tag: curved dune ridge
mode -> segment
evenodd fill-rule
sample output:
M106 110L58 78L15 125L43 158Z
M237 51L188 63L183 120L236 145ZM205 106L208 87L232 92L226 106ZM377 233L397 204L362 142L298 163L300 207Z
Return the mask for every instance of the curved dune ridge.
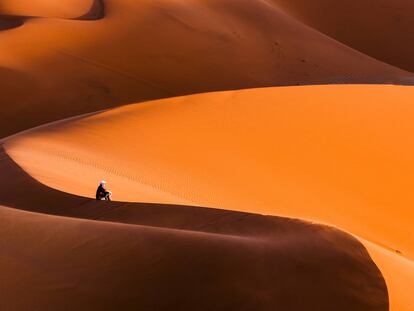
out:
M3 0L3 14L33 16L49 16L61 18L33 18L26 21L23 27L0 32L0 43L4 48L0 50L0 67L13 71L11 82L9 73L0 72L0 83L4 89L0 94L0 101L14 104L2 106L0 112L6 121L0 123L0 138L37 125L76 115L139 101L203 92L280 85L335 83L380 83L413 84L413 74L367 56L309 27L268 1L246 0L214 1L195 0L189 1L157 0L109 0L98 2L75 0L35 2ZM87 15L91 18L104 15L93 8L100 3L105 6L105 15L102 19L90 21L73 18L82 17L95 4ZM31 118L20 118L24 114Z
M113 310L120 308L194 310L226 310L230 309L247 310L257 309L262 310L331 310L332 305L337 305L337 310L387 310L388 304L385 283L364 249L355 239L332 229L291 220L240 214L237 218L230 213L221 212L224 219L200 222L201 229L180 229L138 225L128 225L62 218L18 211L0 206L2 240L0 269L3 281L0 286L3 306L11 310L40 309L60 309L63 303L68 308ZM256 229L260 232L246 235L246 230ZM187 219L191 225L195 225L194 216Z
M396 310L410 310L412 306L408 284L414 285L412 260L414 253L411 232L412 212L410 190L412 177L411 160L414 151L404 138L413 133L411 99L414 95L414 88L390 86L310 86L258 89L204 94L163 100L128 106L76 120L58 123L19 135L5 143L6 152L29 174L48 186L67 192L92 197L97 180L101 178L109 179L117 200L188 204L302 218L335 225L380 246L376 248L367 243L368 247L383 265L379 266L389 283L397 286L389 288L391 305ZM399 276L389 271L402 273L407 268L407 277L403 285L398 282Z
M380 272L360 242L348 235L329 227L291 219L230 211L186 206L135 203L99 202L61 192L47 187L34 180L1 151L0 156L1 181L0 202L12 207L36 212L25 212L0 206L1 259L0 270L4 281L0 285L0 298L7 309L16 310L60 308L63 301L67 308L112 310L116 308L165 309L193 310L195 305L200 310L256 309L263 310L330 310L334 304L337 310L388 310L387 288ZM67 217L55 217L44 214L62 215Z

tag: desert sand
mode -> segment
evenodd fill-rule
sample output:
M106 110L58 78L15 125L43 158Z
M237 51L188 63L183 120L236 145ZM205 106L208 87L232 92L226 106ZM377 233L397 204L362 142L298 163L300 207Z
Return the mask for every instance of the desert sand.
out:
M195 305L200 310L256 309L309 310L330 310L334 304L340 310L387 310L389 305L387 290L383 277L363 246L357 239L333 228L291 219L216 209L171 205L115 202L100 202L54 190L36 181L14 163L3 151L0 162L1 171L0 182L4 187L0 194L0 203L15 208L0 207L1 257L0 270L4 280L0 287L0 296L6 307L12 310L39 309L56 309L64 304L68 309L101 309L128 308L193 310Z
M412 72L414 71L414 61L412 56L414 52L413 33L414 19L413 2L409 0L377 0L343 1L316 0L312 1L300 0L271 0L289 15L343 43L353 48L382 61Z
M31 0L30 2L23 0L2 0L0 3L0 11L1 15L36 17L41 17L60 18L69 19L78 18L82 16L92 8L95 2L100 2L100 0L97 1L93 0L63 0L59 1L41 0Z
M1 0L5 16L25 15L30 17L21 26L0 32L1 44L6 48L0 49L0 80L3 90L0 94L0 102L13 103L0 111L6 121L0 123L0 136L5 136L37 125L71 116L144 100L203 92L280 85L335 83L414 83L413 74L377 60L359 52L307 26L268 1L246 0L216 1L128 0L106 0L100 3L89 0L71 0L59 1L59 5L43 0L38 0L29 5L27 1ZM78 19L74 17L87 15L93 3L95 7L93 16L103 17L99 19Z
M412 158L414 80L410 35L412 5L407 1L350 1L332 6L332 1L272 0L61 0L0 0L0 275L0 299L5 310L103 310L126 309L159 310L373 310L414 311L411 289L414 285L413 200L411 193L414 168ZM104 178L114 195L113 202L95 201L94 196L98 182Z
M43 184L62 191L91 198L99 178L110 180L116 201L151 202L205 206L264 214L288 216L336 226L378 246L387 254L392 253L409 261L414 258L413 240L410 234L413 216L410 194L413 150L411 144L400 141L414 132L411 120L414 113L411 105L414 89L409 87L387 86L345 85L269 88L213 93L181 97L131 105L86 117L42 127L17 136L5 143L5 150L18 165ZM403 306L397 310L409 310L406 299L411 287L404 281L404 287L395 292L390 286L391 299ZM412 265L408 265L407 270L412 272L408 283L414 285ZM396 273L389 276L394 281Z

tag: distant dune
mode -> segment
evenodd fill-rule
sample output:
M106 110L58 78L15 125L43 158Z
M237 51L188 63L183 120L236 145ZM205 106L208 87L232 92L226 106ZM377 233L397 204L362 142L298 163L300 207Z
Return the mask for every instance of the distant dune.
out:
M98 2L75 0L67 0L54 3L44 0L28 5L26 1L6 1L3 14L31 16L49 16L54 18L31 18L21 27L0 32L1 43L4 47L0 52L0 66L15 72L10 83L10 74L0 72L0 83L6 91L0 93L0 102L7 103L13 102L13 107L0 108L5 121L0 123L0 137L50 121L120 105L144 100L211 91L283 85L334 83L384 83L409 84L413 82L412 74L376 60L336 41L303 24L268 2L253 0L203 1L104 0L105 17L98 20L81 20L102 17Z
M412 39L414 35L414 2L410 0L360 0L356 1L304 0L270 0L284 9L287 13L310 26L345 44L377 59L403 69L414 72L414 60L412 56L414 52L414 43Z
M86 14L94 4L93 3L101 0L61 0L57 1L43 0L0 0L0 15L28 16L35 17L67 18L75 18Z

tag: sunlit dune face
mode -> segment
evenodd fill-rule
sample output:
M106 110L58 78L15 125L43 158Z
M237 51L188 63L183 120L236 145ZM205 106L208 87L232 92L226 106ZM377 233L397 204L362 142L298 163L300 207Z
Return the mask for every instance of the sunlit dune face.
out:
M412 101L414 89L406 87L378 86L328 86L315 87L267 89L206 94L129 106L77 121L62 124L24 135L6 144L6 150L18 164L43 183L67 192L93 197L96 184L101 178L110 182L115 200L192 204L280 215L290 215L333 223L371 240L377 241L410 257L414 257L411 228L413 198L411 192L414 168L412 162L414 147L410 141L414 131Z

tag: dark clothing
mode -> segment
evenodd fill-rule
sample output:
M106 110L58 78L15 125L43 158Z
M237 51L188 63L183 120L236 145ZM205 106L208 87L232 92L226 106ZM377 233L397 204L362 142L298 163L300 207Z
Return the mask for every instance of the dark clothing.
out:
M110 193L107 191L105 189L102 185L99 185L96 192L96 200L100 200L104 199L106 200L110 200Z

